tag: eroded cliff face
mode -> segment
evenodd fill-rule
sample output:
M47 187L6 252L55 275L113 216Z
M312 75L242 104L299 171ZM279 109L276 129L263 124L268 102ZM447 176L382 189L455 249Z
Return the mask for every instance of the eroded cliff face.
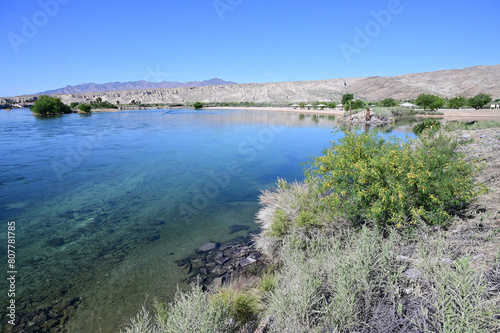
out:
M388 77L372 77L310 81L225 85L160 89L130 90L58 95L64 103L92 101L99 97L112 103L128 104L133 100L143 103L174 103L179 104L199 102L237 102L292 103L316 101L340 101L342 95L348 92L354 94L356 98L373 101L379 100L389 97L401 100L414 99L421 93L435 94L448 98L459 96L471 97L479 93L489 94L495 99L500 97L500 64L489 66L479 66L456 70L448 70ZM35 95L23 95L9 98L13 101L22 103L32 99ZM5 104L5 98L0 98L0 104Z

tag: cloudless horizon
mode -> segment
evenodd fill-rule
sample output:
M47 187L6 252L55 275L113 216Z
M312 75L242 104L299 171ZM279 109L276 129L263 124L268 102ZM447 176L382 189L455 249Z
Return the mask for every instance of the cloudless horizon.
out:
M371 76L388 76L476 66L500 64L500 45L498 41L499 0L460 1L394 0L325 1L281 1L245 0L127 1L28 0L20 2L5 1L0 4L0 78L0 96L5 97L35 93L76 84L136 81L201 81L215 78L242 83L300 81Z

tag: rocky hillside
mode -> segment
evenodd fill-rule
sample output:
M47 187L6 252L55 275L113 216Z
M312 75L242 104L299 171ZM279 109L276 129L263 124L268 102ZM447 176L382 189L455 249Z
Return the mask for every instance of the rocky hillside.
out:
M413 99L423 93L437 94L443 97L451 98L457 96L471 97L480 92L490 94L495 99L500 98L500 65L478 66L455 70L447 70L390 77L372 77L289 82L245 84L207 86L199 87L189 87L165 89L150 89L84 93L59 95L64 103L79 102L86 102L94 100L98 97L113 103L127 104L133 100L144 103L192 103L196 101L205 102L254 102L283 104L290 103L318 101L339 101L344 93L354 93L355 97L366 100L379 100L389 97L402 100ZM11 100L22 102L32 99L34 95L26 95L11 98ZM0 104L5 104L5 99L0 99Z
M37 95L72 94L94 92L119 91L122 90L138 90L149 89L168 88L191 87L196 87L214 85L225 85L238 84L235 82L221 80L223 79L214 78L209 80L184 82L171 81L151 82L143 80L139 81L121 82L112 82L100 84L92 83L87 83L73 86L69 85L63 88L36 93Z

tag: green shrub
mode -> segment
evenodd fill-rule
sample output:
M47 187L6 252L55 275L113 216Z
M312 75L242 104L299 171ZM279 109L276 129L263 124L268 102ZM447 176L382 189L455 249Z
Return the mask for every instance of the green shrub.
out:
M312 227L317 225L317 224L314 213L310 211L301 211L298 216L295 222L298 227L302 227L308 229Z
M307 184L295 182L289 183L282 179L278 179L277 186L274 190L264 190L259 197L259 201L262 206L258 213L256 222L260 224L263 231L255 239L256 245L260 250L271 258L275 257L276 251L280 248L283 237L287 234L300 234L310 232L305 228L298 227L296 221L301 213L307 211L314 212L314 218L317 225L328 225L331 220L331 213L323 208L322 203L319 199L315 190Z
M100 102L96 102L91 105L93 109L114 109L118 108L117 106L107 101L103 101L99 98L95 101L101 100Z
M248 292L241 292L237 293L232 304L233 314L234 312L234 318L239 325L242 325L254 319L262 310L262 306L259 297L247 291Z
M413 127L413 131L416 135L420 135L424 130L436 131L441 128L441 124L438 120L432 119L425 119L424 121L420 123Z
M199 109L203 107L203 104L200 102L195 102L193 105L194 109Z
M393 107L398 106L399 102L396 100L392 98L386 98L380 102L381 106L386 107Z
M308 182L317 186L325 206L338 216L342 216L355 225L371 221L382 227L408 228L422 221L432 225L437 224L444 225L450 220L449 209L468 202L485 191L485 187L479 185L472 177L479 168L475 165L465 161L465 157L456 151L458 142L440 132L427 135L423 134L418 142L403 143L395 139L385 140L377 133L359 134L346 131L343 138L324 151L324 155L314 159L308 177Z
M42 115L46 115L63 114L72 113L71 107L63 103L60 98L45 95L41 95L35 102L31 109L35 114Z
M273 221L271 225L271 235L275 237L281 238L282 237L287 233L288 225L288 219L285 212L280 209L275 210L275 215Z
M334 102L329 102L327 105L328 108L332 109L336 108L337 104Z
M259 287L262 291L267 292L273 291L276 286L277 282L275 274L269 273L264 273L261 277L259 283Z
M87 112L87 113L91 112L92 106L88 104L83 103L78 105L78 109L83 112Z
M232 286L227 286L220 289L214 294L209 297L210 302L213 308L218 309L227 309L227 317L234 320L234 327L240 326L254 319L262 310L261 300L257 295L253 294L249 291L236 291Z
M362 109L366 107L366 105L364 101L358 99L358 100L353 101L352 103L352 107L353 111L355 109Z

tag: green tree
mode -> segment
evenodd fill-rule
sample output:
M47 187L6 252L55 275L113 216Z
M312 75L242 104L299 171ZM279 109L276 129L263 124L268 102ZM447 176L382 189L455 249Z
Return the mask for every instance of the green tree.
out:
M358 99L353 102L352 103L352 108L355 109L362 109L362 108L366 107L365 101L364 103L363 101Z
M135 105L136 103L135 99L134 101L133 99L130 103L131 105Z
M83 104L79 104L78 107L80 111L90 113L92 108L92 106L88 104L84 103Z
M117 108L116 106L111 103L107 101L105 101L101 102L92 104L92 108L97 109L104 109Z
M392 98L385 98L379 103L384 107L393 107L398 105L399 103L398 101Z
M77 102L72 102L70 105L70 106L73 110L78 104Z
M299 106L300 109L304 109L306 104L305 102L301 102L300 101Z
M102 102L102 98L101 97L97 97L99 98L96 98L96 103L101 103Z
M438 96L429 94L420 94L415 101L415 103L419 106L424 108L425 111L427 109L436 110L444 106L445 102L446 101L442 98Z
M72 113L71 107L63 103L60 98L45 95L41 95L34 104L31 110L36 114L41 115L59 114L63 114Z
M353 100L354 99L354 95L349 93L345 94L344 94L341 101L342 105L349 105L350 107L350 104Z
M193 105L195 109L199 109L203 107L203 104L200 102L195 102Z
M332 109L336 108L337 104L335 102L331 102L327 104L327 107L331 109Z
M491 95L481 93L469 99L467 104L476 109L482 109L484 106L492 101Z
M467 104L467 100L465 97L461 96L453 98L451 98L448 102L448 107L452 109L459 109Z
M120 101L118 99L116 102L116 105L119 105L120 103Z

